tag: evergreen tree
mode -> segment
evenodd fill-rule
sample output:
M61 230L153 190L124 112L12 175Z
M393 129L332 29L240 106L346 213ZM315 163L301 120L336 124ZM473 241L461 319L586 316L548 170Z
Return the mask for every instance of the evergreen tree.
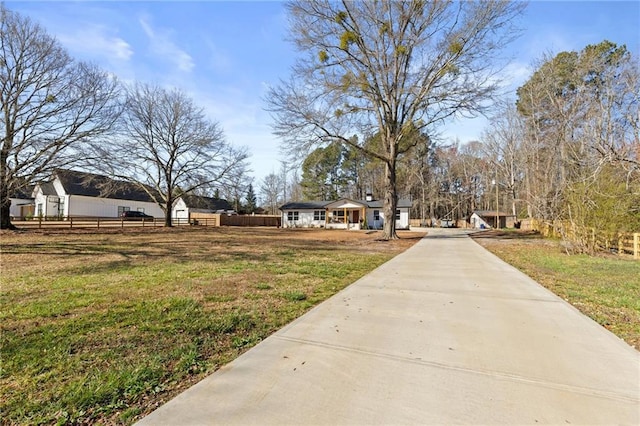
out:
M245 209L248 214L251 214L255 212L257 208L257 198L252 185L251 182L248 186L246 198L246 202Z

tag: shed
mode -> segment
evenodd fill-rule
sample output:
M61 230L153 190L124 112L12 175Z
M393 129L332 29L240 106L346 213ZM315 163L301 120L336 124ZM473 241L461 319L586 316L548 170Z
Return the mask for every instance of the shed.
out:
M488 210L478 210L473 212L469 219L471 228L477 229L515 228L516 216L509 213L499 212Z

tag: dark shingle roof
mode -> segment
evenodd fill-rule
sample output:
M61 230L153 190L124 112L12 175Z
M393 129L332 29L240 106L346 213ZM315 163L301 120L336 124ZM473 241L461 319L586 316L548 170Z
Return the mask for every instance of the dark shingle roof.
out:
M297 209L301 210L308 209L308 210L315 209L323 209L327 205L334 201L320 201L316 200L317 201L290 202L283 205L278 209L283 210L292 210Z
M76 195L93 197L119 199L126 200L146 202L154 202L153 198L137 184L131 182L115 180L105 176L90 173L59 169L54 172L61 183L66 193L70 195Z
M57 195L57 193L54 186L52 182L43 182L39 184L39 185L43 194L43 195L47 196L52 195Z
M32 193L33 193L34 185L30 185L26 187L22 187L16 190L15 190L11 193L10 198L21 199L33 199Z
M222 210L227 211L233 210L233 208L227 200L208 197L186 194L181 196L187 207L191 208L209 210L214 211L218 211Z
M280 210L300 210L323 209L328 205L340 200L342 199L326 201L313 201L291 202L285 204L280 207ZM366 205L370 208L383 208L383 201L379 200L370 201L360 200L356 202ZM400 199L398 202L398 208L410 208L412 204L411 200L405 199Z

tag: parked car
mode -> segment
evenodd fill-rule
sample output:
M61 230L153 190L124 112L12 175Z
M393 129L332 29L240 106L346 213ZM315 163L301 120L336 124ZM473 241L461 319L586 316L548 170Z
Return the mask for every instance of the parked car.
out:
M124 220L140 220L144 221L148 220L152 220L155 218L152 216L148 215L143 212L137 211L125 211L121 214L121 218Z

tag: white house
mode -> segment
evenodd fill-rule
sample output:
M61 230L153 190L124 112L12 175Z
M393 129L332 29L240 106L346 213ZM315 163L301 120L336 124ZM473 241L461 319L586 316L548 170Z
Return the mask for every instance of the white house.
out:
M130 182L114 180L105 176L82 172L58 169L54 173L51 181L37 184L34 189L33 194L35 205L34 216L67 218L71 217L96 217L115 218L120 216L122 212L131 210L140 211L155 217L164 217L163 211L143 189Z
M202 214L217 213L228 214L234 212L232 207L227 200L215 198L185 194L178 199L174 204L172 216L177 219L186 220L190 220L192 214Z
M316 227L327 227L327 214L326 205L330 203L330 201L307 201L305 202L290 202L280 207L282 214L282 227L286 227L290 228L297 227L311 228Z
M11 203L10 208L10 212L9 214L11 218L22 218L28 216L32 216L34 213L34 199L31 197L32 189L25 188L21 190L15 191L11 194L10 199Z
M368 200L362 200L358 201L345 198L334 201L316 201L294 202L287 203L280 207L282 214L282 227L302 227L306 228L315 227L330 229L348 229L352 230L367 229L382 229L385 220L382 201L372 200L368 195ZM409 229L409 214L411 207L411 200L398 200L395 219L397 229Z

